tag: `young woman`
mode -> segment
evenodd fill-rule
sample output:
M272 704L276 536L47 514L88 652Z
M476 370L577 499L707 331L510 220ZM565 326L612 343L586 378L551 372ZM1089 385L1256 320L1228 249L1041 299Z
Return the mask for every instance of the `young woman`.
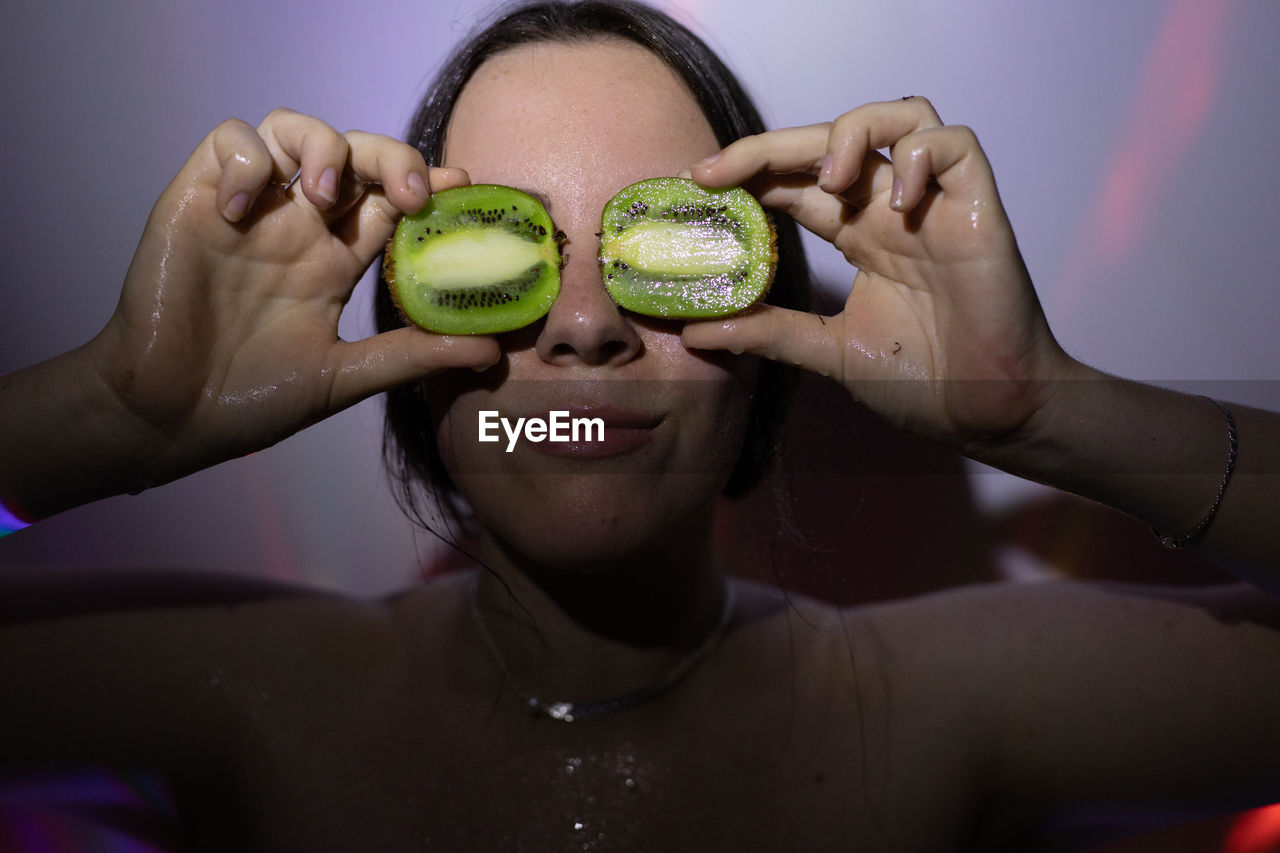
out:
M779 403L777 362L829 376L889 421L983 460L1109 502L1230 565L1261 588L1279 589L1280 544L1262 522L1276 498L1276 416L1105 378L1066 355L1049 334L979 145L969 129L943 125L922 97L863 106L825 124L764 133L733 80L688 33L644 7L537 6L514 13L466 45L419 116L413 147L383 137L334 131L318 119L279 110L256 128L228 121L207 136L156 205L109 326L83 348L5 379L1 489L5 505L35 519L104 495L145 488L267 445L365 396L394 387L389 427L406 471L461 493L477 528L479 567L375 604L285 588L243 593L218 604L184 599L41 619L22 606L0 637L0 719L5 764L105 764L153 768L169 781L193 842L215 849L811 849L1006 849L1075 818L1251 806L1280 798L1280 607L1248 588L1189 593L1066 585L974 588L889 605L843 610L730 579L712 539L711 504L742 472ZM646 177L686 173L707 186L746 184L764 203L835 244L858 269L844 311L828 318L801 312L796 273L784 267L779 304L726 320L684 324L633 317L608 299L595 258L601 208L618 189ZM337 317L356 279L374 260L401 214L419 209L432 192L471 181L512 185L541 195L566 238L562 293L543 322L497 338L446 338L399 326L354 344L336 339ZM537 417L559 408L605 419L603 443L502 446L476 441L479 410Z

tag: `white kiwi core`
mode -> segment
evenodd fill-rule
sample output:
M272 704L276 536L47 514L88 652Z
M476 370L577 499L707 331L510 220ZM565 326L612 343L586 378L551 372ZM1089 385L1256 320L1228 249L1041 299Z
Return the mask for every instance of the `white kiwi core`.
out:
M543 258L543 250L538 245L509 233L472 230L443 235L433 238L413 261L413 267L417 277L435 288L446 290L483 286L499 281L514 279L538 263Z
M619 261L657 276L706 276L729 273L744 267L747 252L734 236L722 227L709 224L650 221L642 221L630 226L612 242L611 247Z

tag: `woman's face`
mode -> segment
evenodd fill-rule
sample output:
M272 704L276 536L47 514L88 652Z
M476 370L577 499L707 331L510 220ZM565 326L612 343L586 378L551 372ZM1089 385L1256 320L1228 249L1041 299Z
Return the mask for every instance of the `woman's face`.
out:
M561 293L544 322L501 337L505 359L482 375L448 375L431 393L441 452L455 480L488 531L537 564L581 567L631 557L676 541L694 525L706 525L708 509L731 472L740 450L754 381L755 361L723 355L694 354L680 344L680 323L651 320L622 312L606 293L596 258L602 208L619 189L642 179L676 174L719 148L713 132L685 85L653 54L627 41L605 40L581 44L537 43L502 52L480 67L457 101L446 140L445 165L465 168L473 182L511 185L541 197L565 240ZM552 411L605 420L604 442L533 442L520 437L511 453L505 428L496 426L497 442L479 442L480 411L495 411L513 426L519 417L548 419Z

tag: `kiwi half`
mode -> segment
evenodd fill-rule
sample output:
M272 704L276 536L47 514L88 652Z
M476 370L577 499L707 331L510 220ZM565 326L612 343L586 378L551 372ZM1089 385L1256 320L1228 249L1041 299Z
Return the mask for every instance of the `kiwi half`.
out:
M711 189L682 178L654 178L630 185L612 198L603 211L599 255L606 287L619 306L649 316L681 318L715 317L739 312L760 299L770 286L777 260L773 225L757 200L741 187Z
M559 238L543 205L529 194L504 186L481 184L450 189L434 194L422 211L402 218L384 254L383 271L395 304L406 319L426 329L443 334L493 334L523 327L546 315L560 290L560 261Z

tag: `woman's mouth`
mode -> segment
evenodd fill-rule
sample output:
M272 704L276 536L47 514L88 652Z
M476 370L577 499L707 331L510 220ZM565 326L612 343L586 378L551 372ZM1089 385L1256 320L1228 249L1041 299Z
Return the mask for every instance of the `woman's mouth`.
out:
M517 447L525 447L542 455L587 459L602 459L634 452L652 441L656 431L665 419L663 415L609 405L565 405L519 416L501 415L495 412L481 412L481 440L503 440L506 452L514 452Z

